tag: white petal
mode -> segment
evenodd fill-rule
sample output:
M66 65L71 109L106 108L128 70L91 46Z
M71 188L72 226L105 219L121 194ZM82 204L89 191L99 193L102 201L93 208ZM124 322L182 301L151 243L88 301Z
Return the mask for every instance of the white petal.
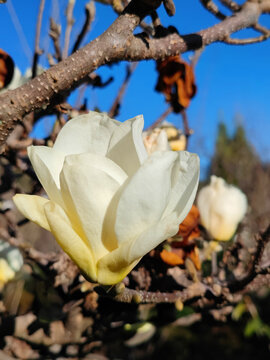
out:
M128 175L128 176L132 176L147 157L147 152L143 143L142 133L144 120L142 116L138 116L128 120L121 124L114 132L110 142L108 152L106 156L112 160L120 166Z
M47 193L50 199L60 204L62 203L61 195L59 190L60 186L59 178L60 172L62 168L64 159L64 155L60 152L56 151L52 148L44 146L31 146L27 148L29 157L35 172L40 182Z
M39 196L33 195L16 194L13 198L13 200L16 206L21 213L28 219L47 230L50 231L50 227L47 221L47 219L44 212L44 205L49 202L49 200Z
M247 198L239 189L226 183L224 179L215 176L211 176L211 184L201 189L198 195L197 202L201 217L201 222L216 240L229 240L233 235L236 230L238 223L241 221L245 214L247 209Z
M106 240L102 241L103 233L103 224L107 209L114 195L127 177L123 170L109 159L98 155L88 153L84 154L67 156L60 176L62 197L63 197L68 214L70 218L76 227L77 232L84 233L88 241L95 259L98 259L108 252L105 245Z
M116 214L115 232L118 240L118 244L128 241L132 241L153 224L159 221L167 205L171 189L171 172L178 153L171 152L156 152L151 155L147 159L132 178L128 182L124 187L117 207Z
M106 155L110 139L115 129L117 129L120 123L108 117L107 114L90 111L88 114L82 115L68 121L61 130L55 142L54 149L62 152L66 155L84 153L89 152L97 154Z
M57 241L62 248L78 266L86 278L92 281L96 281L96 265L90 249L80 237L74 230L72 224L62 208L55 203L50 200L44 207L45 213L52 232Z
M176 152L178 155L178 160L175 164L172 174L172 188L169 203L164 213L163 217L169 216L170 213L175 212L177 213L179 221L179 225L187 215L194 201L197 190L199 178L199 159L197 155L193 154L183 151L180 152Z
M130 242L125 242L120 245L121 246L100 259L97 265L98 281L103 284L114 284L122 280L132 269L139 261L142 256L143 256L162 242L169 237L173 236L179 230L179 223L176 214L173 214L169 217L165 218L146 230L136 239Z

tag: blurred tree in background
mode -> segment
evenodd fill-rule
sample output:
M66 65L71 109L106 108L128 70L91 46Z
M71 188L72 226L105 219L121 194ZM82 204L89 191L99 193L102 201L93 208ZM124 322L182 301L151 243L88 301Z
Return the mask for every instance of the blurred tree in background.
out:
M245 129L241 124L237 126L233 135L229 135L224 123L219 124L216 142L215 152L211 161L209 173L214 174L223 178L229 183L237 186L247 195L250 207L250 212L248 220L252 225L252 229L256 231L256 227L264 228L268 224L270 216L270 202L264 200L270 198L270 165L267 163L263 163L248 139L247 140Z

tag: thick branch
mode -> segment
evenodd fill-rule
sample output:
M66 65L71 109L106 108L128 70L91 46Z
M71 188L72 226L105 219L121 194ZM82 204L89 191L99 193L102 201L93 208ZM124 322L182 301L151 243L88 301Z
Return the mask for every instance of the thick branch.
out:
M57 95L77 86L84 81L89 73L104 64L122 60L136 61L146 59L158 59L196 49L214 42L223 41L228 35L241 29L255 25L263 8L267 9L264 2L247 2L237 14L212 27L194 34L186 35L182 37L177 34L173 34L157 39L145 39L139 36L133 36L133 32L143 18L153 10L142 0L133 0L111 26L99 37L69 57L26 84L19 88L8 92L0 96L0 145L2 145L17 122L23 118L27 113L40 108L46 108L50 102L57 101Z

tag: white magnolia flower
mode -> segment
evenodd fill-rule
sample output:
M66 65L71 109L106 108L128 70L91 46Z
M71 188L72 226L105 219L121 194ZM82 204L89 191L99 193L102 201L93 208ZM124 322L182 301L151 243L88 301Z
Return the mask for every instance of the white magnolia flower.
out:
M156 151L165 151L170 149L166 132L160 128L156 128L152 130L152 131L143 133L143 141L148 154L151 154Z
M186 137L182 132L182 131L175 127L172 123L165 121L163 121L160 128L166 132L169 144L170 149L174 151L182 151L186 149L187 141Z
M174 152L170 151L158 152L148 156L142 140L143 116L138 116L123 123L111 119L105 114L91 112L86 115L82 115L69 121L60 131L53 148L42 146L30 146L27 151L33 167L49 198L29 195L16 195L13 200L24 216L46 229L51 231L60 245L79 267L87 279L104 284L115 284L123 279L147 252L178 231L179 225L186 216L193 202L197 188L199 173L199 161L197 155L184 152Z
M200 212L201 222L203 226L207 229L214 239L224 241L229 240L235 232L239 222L242 220L247 210L247 199L244 193L236 187L226 183L224 179L215 176L211 176L211 181L209 185L201 189L198 195L197 204Z

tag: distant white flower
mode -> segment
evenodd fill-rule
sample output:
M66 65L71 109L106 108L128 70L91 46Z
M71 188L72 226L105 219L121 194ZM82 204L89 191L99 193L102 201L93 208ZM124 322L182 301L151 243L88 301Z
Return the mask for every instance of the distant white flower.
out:
M156 151L166 151L170 149L167 136L165 130L161 130L160 128L156 128L152 131L143 133L143 141L148 154L151 154Z
M212 175L210 185L206 186L200 190L197 201L197 205L199 209L202 224L208 231L213 238L217 240L226 241L232 237L236 230L239 223L243 218L247 210L247 199L245 194L240 190L237 187L227 184L224 179Z
M4 284L13 278L14 278L16 272L20 270L23 264L23 259L21 254L19 250L15 247L11 246L6 242L2 240L0 240L0 283Z
M186 136L182 132L182 131L175 127L173 124L166 121L163 121L161 125L153 129L143 133L143 137L145 146L149 154L155 151L173 150L174 151L184 151L186 148Z
M171 123L166 121L163 121L160 127L162 130L166 131L167 136L170 148L174 151L182 151L186 149L186 137L181 130L176 127Z
M28 154L37 175L48 195L49 199L38 196L17 194L14 198L15 204L25 217L52 232L59 244L77 265L88 279L106 285L114 284L120 281L127 275L143 256L167 238L174 235L192 206L197 189L199 173L199 160L197 155L186 152L158 151L148 156L142 140L143 116L138 116L123 123L111 119L105 114L91 112L68 121L61 130L53 147L39 146L28 147Z

